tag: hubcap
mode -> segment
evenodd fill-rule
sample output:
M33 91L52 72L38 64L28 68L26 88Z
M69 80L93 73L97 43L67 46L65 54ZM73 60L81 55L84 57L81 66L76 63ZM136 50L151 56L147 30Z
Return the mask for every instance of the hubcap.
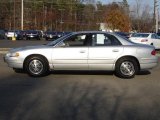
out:
M34 74L38 74L42 72L43 68L43 65L41 61L39 60L36 59L32 60L29 64L29 68L30 72Z
M132 62L126 61L122 63L120 67L120 70L123 75L132 76L135 72L134 66Z

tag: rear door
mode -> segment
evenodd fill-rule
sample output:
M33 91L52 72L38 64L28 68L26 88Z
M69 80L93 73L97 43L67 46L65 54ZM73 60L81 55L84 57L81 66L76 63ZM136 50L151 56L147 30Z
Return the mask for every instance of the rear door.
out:
M115 61L119 55L123 52L123 48L121 44L118 40L117 38L112 35L106 34L102 34L96 33L98 34L93 34L92 37L92 47L89 47L89 55L88 59L89 69L92 70L113 70L113 66L115 62Z
M151 36L153 43L153 44L156 49L160 49L160 39L156 34L152 34Z

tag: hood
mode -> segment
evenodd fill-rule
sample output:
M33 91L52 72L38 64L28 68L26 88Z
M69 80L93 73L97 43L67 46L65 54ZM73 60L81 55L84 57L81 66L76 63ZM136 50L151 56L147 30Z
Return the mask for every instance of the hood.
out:
M11 49L10 52L14 52L27 50L38 49L43 49L51 47L52 46L42 45L39 45L35 46L28 46L16 48Z

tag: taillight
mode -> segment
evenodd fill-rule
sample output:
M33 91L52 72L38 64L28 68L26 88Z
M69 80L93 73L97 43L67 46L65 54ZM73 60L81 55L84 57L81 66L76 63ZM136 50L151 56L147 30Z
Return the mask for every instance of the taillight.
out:
M149 40L147 39L142 39L141 42L147 42Z
M156 51L154 49L151 53L151 55L156 55Z

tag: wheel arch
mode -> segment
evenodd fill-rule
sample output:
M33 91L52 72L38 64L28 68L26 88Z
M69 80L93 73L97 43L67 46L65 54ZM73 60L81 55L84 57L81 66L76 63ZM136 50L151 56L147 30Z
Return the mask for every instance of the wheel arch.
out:
M127 56L123 56L119 58L116 60L114 68L116 68L116 66L117 62L121 59L128 58L129 59L133 59L137 62L138 66L138 70L140 70L140 64L138 59L134 56L126 55Z
M25 69L25 64L28 59L32 57L37 56L41 57L46 61L48 66L47 65L48 69L50 69L49 64L49 62L45 56L40 54L32 54L28 56L24 59L23 66L24 71Z

